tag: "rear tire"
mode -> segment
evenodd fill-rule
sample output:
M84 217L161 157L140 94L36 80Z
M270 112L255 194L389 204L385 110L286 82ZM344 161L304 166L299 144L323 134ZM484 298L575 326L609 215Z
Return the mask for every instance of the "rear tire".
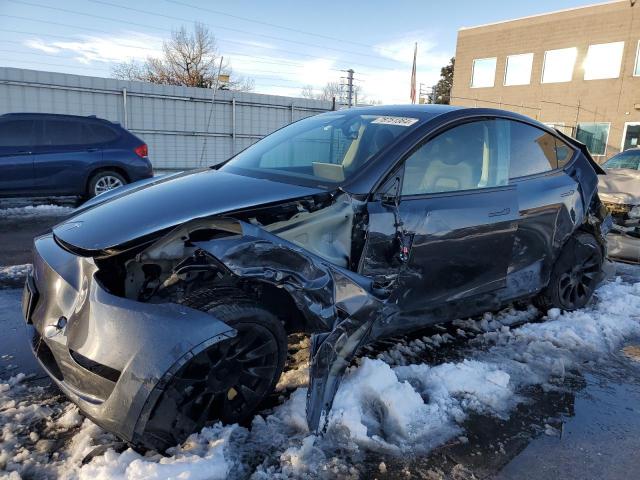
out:
M534 305L540 310L546 313L551 308L558 308L562 310L572 311L583 307L589 302L602 276L602 270L603 256L601 247L593 235L586 233L578 233L565 244L553 268L548 285L533 301Z
M246 299L221 297L213 292L205 290L197 290L180 303L209 313L237 330L238 336L213 345L191 358L169 381L151 413L142 441L144 446L160 451L183 442L190 434L218 421L228 424L244 422L251 418L257 407L274 389L284 367L287 353L287 336L282 323L277 317L259 305Z
M87 193L88 197L92 198L100 194L119 187L126 185L127 183L126 179L119 173L111 170L106 170L98 172L92 176L89 182Z

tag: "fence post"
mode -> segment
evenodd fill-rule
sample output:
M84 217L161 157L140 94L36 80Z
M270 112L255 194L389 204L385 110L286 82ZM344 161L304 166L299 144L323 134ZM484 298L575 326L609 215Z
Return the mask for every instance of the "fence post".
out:
M235 155L236 149L236 99L234 96L232 99L232 155Z
M293 123L294 119L294 106L293 102L292 102L290 110L290 123Z
M127 90L126 88L122 88L123 102L123 126L126 130L128 127L128 122L127 101Z

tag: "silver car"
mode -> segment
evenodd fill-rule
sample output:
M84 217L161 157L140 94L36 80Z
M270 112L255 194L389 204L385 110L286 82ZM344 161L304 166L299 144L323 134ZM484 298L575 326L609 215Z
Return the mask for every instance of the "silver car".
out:
M614 225L607 238L608 242L608 254L610 258L633 263L640 263L640 148L634 148L622 152L614 156L603 165L607 175L599 177L599 194L602 201L611 213Z

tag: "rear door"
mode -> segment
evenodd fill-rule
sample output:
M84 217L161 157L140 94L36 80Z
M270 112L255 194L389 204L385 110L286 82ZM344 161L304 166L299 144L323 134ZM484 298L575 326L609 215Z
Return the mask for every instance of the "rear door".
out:
M519 206L518 230L516 236L516 245L510 270L509 284L511 296L524 296L541 289L547 282L556 257L562 246L573 231L576 223L583 219L583 206L578 183L562 169L578 152L563 141L535 126L511 120L499 120L510 138L510 184L517 186Z
M374 278L381 284L397 275L390 294L400 309L399 317L388 326L390 330L407 329L481 311L499 305L498 291L505 286L517 227L518 209L517 187L508 184L508 145L496 127L496 120L482 119L453 127L421 145L407 157L397 178L403 177L400 197L396 208L389 199L395 178L391 179L369 205L369 231L360 266L361 273Z
M0 194L29 194L33 186L34 180L33 147L34 121L30 119L0 119Z
M84 122L78 119L50 117L43 120L40 125L40 139L38 146L34 150L35 158L34 165L36 186L44 193L66 195L78 195L85 192L87 176L93 164L99 164L102 158L102 151L100 147L91 143L89 130Z

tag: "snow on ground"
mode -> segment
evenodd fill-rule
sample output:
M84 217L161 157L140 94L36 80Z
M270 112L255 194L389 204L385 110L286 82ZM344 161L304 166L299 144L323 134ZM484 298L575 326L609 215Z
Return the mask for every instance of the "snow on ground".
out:
M0 217L8 218L19 217L23 218L28 217L47 217L64 216L69 215L73 212L74 208L66 206L52 205L36 205L38 206L29 205L27 206L4 208L0 209Z
M394 346L373 358L364 357L348 370L338 392L323 435L314 435L308 431L305 419L305 376L307 365L302 354L294 354L294 365L278 384L279 391L293 390L290 396L270 412L255 417L251 428L216 425L191 436L184 444L171 450L168 456L149 454L142 456L129 449L119 453L110 448L83 465L81 459L97 445L105 445L116 440L88 420L82 420L75 407L58 397L48 397L37 387L27 386L24 378L14 377L0 386L0 420L3 426L0 442L0 469L27 477L37 475L96 480L106 478L252 478L257 479L298 477L357 478L360 474L358 467L369 452L390 455L420 454L454 438L464 438L463 422L472 413L506 418L517 404L526 400L526 388L537 384L546 389L559 389L565 376L573 372L599 368L615 355L625 339L640 335L640 283L626 283L619 278L601 286L592 305L577 312L549 311L542 322L530 322L540 316L532 307L526 310L507 309L495 315L485 314L481 319L456 322L456 336L440 333ZM435 349L458 338L467 339L460 360L426 364L418 360L420 353ZM304 352L309 342L303 339L297 347Z

